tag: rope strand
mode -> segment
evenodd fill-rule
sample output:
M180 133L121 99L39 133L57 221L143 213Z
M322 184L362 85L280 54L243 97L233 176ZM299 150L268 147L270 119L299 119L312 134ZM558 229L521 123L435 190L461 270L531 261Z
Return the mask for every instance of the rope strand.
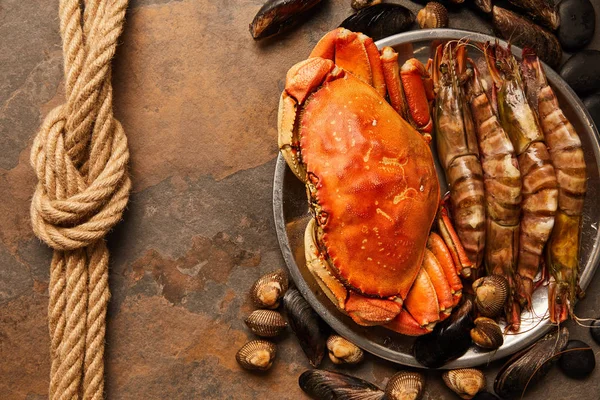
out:
M33 230L38 237L54 250L50 271L48 318L51 347L50 399L102 399L104 390L104 351L106 311L110 295L108 285L108 268L109 256L104 237L120 220L128 200L131 184L127 171L129 156L126 136L120 123L114 118L112 107L111 62L116 50L117 40L123 29L127 0L60 0L59 13L63 48L66 101L48 114L33 143L31 154L31 163L39 180L31 203L31 218Z

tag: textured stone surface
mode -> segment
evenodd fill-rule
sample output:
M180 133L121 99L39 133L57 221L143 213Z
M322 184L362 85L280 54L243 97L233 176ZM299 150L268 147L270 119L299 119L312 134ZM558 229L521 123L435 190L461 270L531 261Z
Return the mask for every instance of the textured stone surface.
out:
M112 253L110 283L112 298L109 310L106 366L108 399L205 399L304 398L297 385L297 378L309 365L291 333L279 340L280 350L274 367L265 375L242 371L233 359L236 351L250 336L242 320L253 309L246 291L257 277L283 265L272 220L272 179L276 154L276 116L278 100L287 68L304 57L320 37L350 13L349 0L327 1L309 22L280 37L260 43L252 42L247 27L262 0L186 0L182 1L132 0L114 69L115 109L127 132L131 148L134 189L125 219L108 238ZM49 250L34 237L29 226L29 203L36 180L28 162L32 139L44 115L62 100L62 67L56 2L5 0L0 3L0 213L0 399L46 399L50 364L47 319ZM581 383L567 379L555 368L544 382L527 393L526 399L598 399L600 371ZM367 356L366 362L350 372L382 386L398 366ZM596 278L577 312L583 316L600 316L600 276ZM468 10L449 14L451 27L492 31ZM430 372L426 399L456 398L441 382L438 372ZM585 329L572 325L573 337L591 342ZM600 49L598 32L589 48ZM496 364L489 367L490 388ZM419 4L399 0L417 11ZM335 368L328 360L323 367Z

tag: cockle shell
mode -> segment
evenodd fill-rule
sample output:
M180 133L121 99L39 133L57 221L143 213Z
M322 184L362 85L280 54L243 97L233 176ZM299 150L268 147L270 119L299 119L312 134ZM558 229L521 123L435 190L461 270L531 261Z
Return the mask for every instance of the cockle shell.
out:
M253 303L259 308L265 308L274 309L278 307L280 300L288 289L288 279L287 274L282 268L273 272L267 274L259 278L253 285L250 291L250 293Z
M448 14L446 8L441 4L437 2L428 2L425 7L418 12L417 16L417 20L421 29L438 28L443 28L448 26Z
M263 340L253 340L247 343L236 353L236 359L239 364L246 369L253 370L260 370L264 371L270 368L276 355L276 347L273 343Z
M338 335L331 335L327 341L327 346L329 353L329 357L334 364L355 364L360 362L364 357L364 353L360 348L349 341Z
M471 338L476 345L482 348L491 350L499 348L503 343L503 336L502 331L497 323L492 319L485 317L480 317L474 320L475 327L470 332Z
M358 11L358 10L374 5L381 3L382 0L352 0L351 3L352 8Z
M472 399L477 393L485 388L485 376L480 370L474 369L459 369L455 370L450 370L445 372L442 377L446 385L463 399Z
M278 335L285 330L287 324L282 316L279 312L272 310L255 310L246 318L245 322L252 332L257 335L263 337L273 337Z
M506 302L508 291L508 283L506 279L498 274L477 279L472 286L475 293L475 304L480 315L491 318L494 318L501 314L504 308Z
M417 400L421 399L424 390L425 380L424 376L420 373L409 371L400 371L391 377L388 382L385 391L387 400Z

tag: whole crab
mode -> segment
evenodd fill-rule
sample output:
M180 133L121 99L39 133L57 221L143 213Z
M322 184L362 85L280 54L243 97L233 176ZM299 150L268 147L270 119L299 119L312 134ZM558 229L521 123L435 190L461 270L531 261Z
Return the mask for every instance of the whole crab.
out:
M279 147L290 168L306 185L309 204L314 216L306 227L305 242L306 265L325 293L338 308L360 325L381 325L406 335L420 335L430 332L436 322L448 316L461 297L462 286L457 274L458 264L466 257L443 209L438 220L442 237L430 231L440 206L440 189L427 134L423 137L415 128L425 127L422 132L430 131L427 121L429 113L423 75L425 70L415 59L407 61L400 77L396 53L390 47L379 52L371 38L340 28L327 34L317 45L308 59L293 66L287 73L286 84L280 100L278 121ZM411 92L405 96L401 82ZM386 94L390 98L393 108L386 100Z

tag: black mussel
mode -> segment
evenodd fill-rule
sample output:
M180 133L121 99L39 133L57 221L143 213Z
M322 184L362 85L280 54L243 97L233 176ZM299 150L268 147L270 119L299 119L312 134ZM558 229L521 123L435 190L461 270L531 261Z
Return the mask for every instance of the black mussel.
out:
M252 332L257 335L263 337L276 337L286 329L287 324L279 312L271 310L255 310L246 318L245 322Z
M280 299L282 298L288 288L288 280L287 273L282 269L280 269L262 276L255 282L251 288L250 293L251 298L256 307L273 309L278 308Z
M370 37L375 41L388 36L408 30L415 21L415 16L410 10L403 6L397 4L385 3L381 3L363 9L352 15L343 21L340 26L355 32L361 32Z
M559 366L564 374L575 379L582 379L590 375L594 369L596 364L594 352L589 345L582 341L578 340L570 340L565 348L563 353L560 358L559 362Z
M471 338L476 345L484 349L491 350L498 349L503 343L503 336L502 331L497 323L492 319L484 317L480 317L474 320L475 327L470 332Z
M382 0L352 0L351 3L352 8L358 11L364 8L378 4L380 4Z
M388 382L385 389L386 396L384 400L420 400L423 394L425 383L425 378L423 374L411 371L400 371L391 377Z
M419 25L422 29L443 28L448 27L448 13L445 7L441 4L437 2L428 2L426 6L417 13L417 20Z
M600 93L598 93L593 95L586 97L583 102L589 113L596 126L600 129ZM600 323L598 323L598 337L597 341L600 345Z
M557 8L554 0L508 0L511 4L526 11L527 14L536 22L552 30L558 29L561 22Z
M558 10L560 17L561 25L557 32L557 36L563 48L568 51L572 51L580 49L586 46L593 39L595 28L595 13L594 8L589 0L562 0L559 5Z
M494 5L492 13L494 29L499 36L509 41L514 45L522 48L527 47L533 49L538 56L551 67L556 68L560 62L562 55L562 50L559 41L551 32L546 30L513 12Z
M481 11L488 14L492 12L492 0L474 0L474 3L477 8Z
M600 51L596 50L583 50L573 55L564 63L560 69L560 75L571 87L575 92L581 96L594 93L600 90L600 71L597 66L600 65Z
M500 315L504 309L504 308L508 294L508 281L502 275L492 275L477 279L472 285L475 295L475 306L480 315L485 317L494 318Z
M246 369L253 370L259 370L264 371L270 368L276 355L276 347L273 343L263 340L253 340L247 343L236 353L236 359L239 364Z
M472 301L466 300L459 309L448 318L435 326L434 330L429 334L417 338L413 346L413 353L417 361L428 368L439 368L448 362L461 356L468 350L472 343L470 334L470 330L474 327L472 316Z
M308 370L301 374L299 378L299 387L312 398L316 400L379 400L383 398L384 392L376 386L364 380L349 375L323 370L314 369L316 370Z
M491 393L487 392L480 392L471 400L500 400L498 397Z
M598 318L591 324L590 329L591 335L593 339L596 343L600 345L600 318Z
M284 296L283 301L284 306L288 319L289 325L296 335L303 350L312 366L316 368L320 365L325 353L326 341L328 337L327 332L327 326L305 300L297 289L289 289Z
M548 334L531 346L511 357L501 369L496 377L494 384L494 390L501 398L520 398L526 389L544 377L556 360L556 354L563 350L568 341L569 333L566 326L549 334Z
M321 2L321 0L268 0L260 9L254 18L250 25L250 33L255 40L266 38L277 34L297 23L301 21L302 18L306 16L306 12Z
M484 374L479 369L468 368L464 369L449 370L443 373L442 377L446 385L463 399L470 400L479 392L485 388L486 382Z
M331 335L326 342L329 353L329 357L334 364L356 364L362 361L364 357L364 353L358 346L338 335Z

